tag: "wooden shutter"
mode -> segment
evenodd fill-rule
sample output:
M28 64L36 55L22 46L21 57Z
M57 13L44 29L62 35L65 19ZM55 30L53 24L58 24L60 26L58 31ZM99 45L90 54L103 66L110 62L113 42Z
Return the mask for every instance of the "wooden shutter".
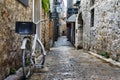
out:
M18 0L19 2L23 4L23 5L27 7L29 3L28 4L29 0Z

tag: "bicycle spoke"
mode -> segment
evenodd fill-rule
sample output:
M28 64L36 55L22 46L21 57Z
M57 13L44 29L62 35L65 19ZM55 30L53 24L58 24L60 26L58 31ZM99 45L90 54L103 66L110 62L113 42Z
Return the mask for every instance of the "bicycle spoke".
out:
M45 58L46 57L42 54L43 50L42 52L41 47L39 43L39 42L36 43L35 52L36 56L35 59L36 65L35 66L39 68L42 68L44 66Z

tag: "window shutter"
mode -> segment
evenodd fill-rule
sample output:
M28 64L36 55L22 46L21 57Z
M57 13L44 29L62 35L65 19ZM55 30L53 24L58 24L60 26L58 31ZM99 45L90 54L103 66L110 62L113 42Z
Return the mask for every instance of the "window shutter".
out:
M29 3L28 4L28 0L18 0L19 2L23 4L23 5L27 7Z

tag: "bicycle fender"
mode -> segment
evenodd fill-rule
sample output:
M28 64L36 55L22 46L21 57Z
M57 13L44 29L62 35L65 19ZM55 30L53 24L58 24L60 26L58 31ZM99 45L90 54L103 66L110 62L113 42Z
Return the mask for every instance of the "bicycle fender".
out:
M28 38L24 38L22 42L21 49L25 49L26 48L26 44L28 40Z
M41 47L43 51L43 54L46 55L46 52L44 47L41 41L42 40L37 39L37 40L40 44Z

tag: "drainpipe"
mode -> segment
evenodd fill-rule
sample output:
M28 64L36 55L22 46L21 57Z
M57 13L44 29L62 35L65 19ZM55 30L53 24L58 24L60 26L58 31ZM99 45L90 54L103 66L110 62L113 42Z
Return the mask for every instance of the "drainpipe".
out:
M34 18L34 2L35 4L34 0L33 0L33 3L32 6L33 4L32 9L32 21L34 22L35 21Z
M40 21L42 18L42 0L40 0ZM40 35L42 34L41 27L42 29L41 25L42 27L41 21L40 23ZM40 38L41 40L41 35Z

